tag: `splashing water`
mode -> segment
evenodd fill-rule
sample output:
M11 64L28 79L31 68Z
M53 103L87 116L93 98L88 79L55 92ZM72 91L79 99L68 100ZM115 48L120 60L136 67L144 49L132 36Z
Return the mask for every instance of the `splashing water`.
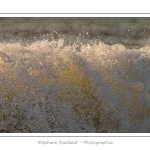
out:
M72 132L131 132L150 132L150 65L150 47L146 46L140 49L128 49L120 44L109 46L99 41L99 42L90 41L85 44L64 45L64 41L63 38L57 41L53 40L51 41L45 40L34 42L30 44L24 45L18 42L10 43L0 43L0 127L0 132Z

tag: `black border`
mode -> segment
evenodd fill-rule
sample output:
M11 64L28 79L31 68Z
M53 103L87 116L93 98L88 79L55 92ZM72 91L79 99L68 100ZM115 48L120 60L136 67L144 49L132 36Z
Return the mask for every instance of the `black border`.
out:
M0 136L1 137L150 137L150 136ZM23 134L23 133L22 132L22 134ZM100 134L100 133L99 132L99 134Z
M85 14L89 15L89 14L93 15L98 14L98 15L103 14L101 15L106 14L119 14L117 15L121 14L125 14L129 15L130 14L130 15L135 14L139 15L140 14L144 14L142 15L149 14L150 14L150 13L1 13L0 14L7 14L5 15L10 14L32 14L30 15L35 14L42 14L40 15L45 14L63 14L61 15L66 14Z

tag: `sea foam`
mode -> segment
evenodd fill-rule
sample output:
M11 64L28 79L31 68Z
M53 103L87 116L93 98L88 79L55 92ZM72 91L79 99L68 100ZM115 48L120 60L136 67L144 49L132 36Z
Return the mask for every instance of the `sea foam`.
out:
M121 132L121 133L125 132L144 132L142 133L150 132L150 68L150 47L148 46L138 49L128 49L120 44L111 45L111 46L105 44L100 41L89 41L83 44L75 43L71 45L65 45L63 37L58 40L51 40L53 41L43 40L24 45L18 42L9 43L9 42L0 43L0 117L0 132L56 132L71 132L69 133L78 132L82 133L85 132L108 132L112 133Z

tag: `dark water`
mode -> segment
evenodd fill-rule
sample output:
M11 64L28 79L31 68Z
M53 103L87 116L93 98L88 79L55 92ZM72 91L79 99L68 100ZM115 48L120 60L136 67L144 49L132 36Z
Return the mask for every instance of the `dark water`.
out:
M141 132L146 133L150 132L150 48L149 44L150 18L0 18L0 132L34 132L43 133L41 132L72 133L74 132L79 133L89 132L98 133L104 132L115 133L119 132L124 133L134 133Z
M78 39L83 41L91 39L98 39L103 42L107 44L122 44L128 47L142 47L146 45L149 41L150 27L150 18L137 18L139 17L133 18L129 17L129 18L124 17L120 18L93 18L78 18L74 17L70 18L55 18L57 17L49 18L29 18L0 18L0 41L6 41L21 40L29 42L36 40L47 39L49 40L55 37L56 38L63 36L66 40L73 41Z

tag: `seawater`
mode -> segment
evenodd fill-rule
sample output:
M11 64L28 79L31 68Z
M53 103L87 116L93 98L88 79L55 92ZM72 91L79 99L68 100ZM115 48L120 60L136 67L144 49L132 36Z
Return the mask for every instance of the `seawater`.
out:
M28 45L23 45L17 42L15 43L0 43L0 116L0 132L7 132L76 132L116 132L149 132L150 130L150 74L150 56L149 45L139 49L128 49L120 44L111 45L111 46L105 44L100 41L98 42L90 41L85 44L79 46L78 44L72 45L64 45L64 39L50 41L45 40L34 42Z

